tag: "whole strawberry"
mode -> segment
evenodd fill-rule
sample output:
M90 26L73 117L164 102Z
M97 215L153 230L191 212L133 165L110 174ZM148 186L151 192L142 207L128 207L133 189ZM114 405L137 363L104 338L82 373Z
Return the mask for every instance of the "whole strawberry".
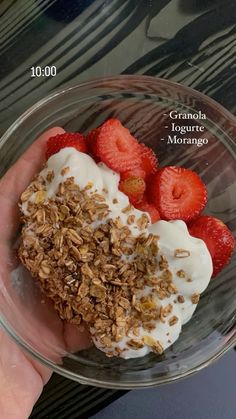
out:
M205 243L211 255L213 264L213 277L215 277L229 262L234 250L235 244L235 240L232 234L226 225L220 220L216 218L211 216L203 215L193 221L189 228L189 233L193 236L202 239Z
M131 177L124 180L121 180L119 184L119 189L128 196L131 203L134 204L140 202L142 199L145 191L146 185L144 179L140 177Z
M121 180L125 180L132 177L142 177L140 178L145 179L146 175L145 171L140 167L137 167L131 170L128 170L120 173L120 178Z

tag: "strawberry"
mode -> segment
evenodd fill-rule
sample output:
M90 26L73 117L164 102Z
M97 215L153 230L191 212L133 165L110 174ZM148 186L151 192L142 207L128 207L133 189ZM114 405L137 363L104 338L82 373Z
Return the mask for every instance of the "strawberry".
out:
M211 216L203 215L198 218L190 224L189 233L193 236L202 239L205 243L211 255L213 264L213 278L223 269L225 265L229 263L231 257L235 246L235 240L232 234L226 225L220 220L216 218Z
M79 133L72 133L66 132L62 134L57 134L56 136L52 137L49 138L46 145L46 159L60 151L63 148L68 147L72 147L81 152L86 153L87 150L85 140L83 135Z
M146 175L145 171L140 167L138 167L131 170L125 171L120 173L121 180L125 180L131 177L140 177L144 179L145 179Z
M158 211L154 205L149 203L144 199L143 200L135 205L136 208L142 211L149 213L149 215L151 219L152 224L160 220L160 215Z
M157 158L155 154L152 149L144 144L140 144L141 163L141 167L145 172L147 177L156 173L157 172L158 162Z
M167 166L162 169L152 176L150 178L148 182L148 199L154 204L158 210L162 219L168 220L179 219L187 222L197 217L206 205L207 201L207 190L205 185L199 176L193 171L181 167L171 166Z
M96 128L89 132L86 137L86 143L88 151L88 152L97 162L100 161L97 150L97 139L99 131L99 128Z
M115 119L109 119L101 126L97 138L97 150L98 154L101 159L108 167L117 172L123 172L129 170L131 170L140 165L141 162L140 157L139 144L137 140L130 134L129 130L122 125L119 120Z
M138 202L142 200L144 192L145 192L146 186L144 179L140 177L130 177L130 178L123 180L120 181L119 185L119 189L128 196L131 203L133 204Z

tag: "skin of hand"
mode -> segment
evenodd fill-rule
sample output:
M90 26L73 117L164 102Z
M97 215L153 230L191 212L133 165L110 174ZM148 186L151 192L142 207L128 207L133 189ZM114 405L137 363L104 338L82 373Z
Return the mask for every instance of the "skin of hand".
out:
M52 373L50 369L33 359L11 340L11 339L0 327L0 412L1 419L24 419L28 418L34 405L41 393L44 385L47 383ZM0 230L0 293L4 294L4 285L9 277L9 265L7 262L10 257L11 246L10 243L16 232L19 225L19 213L18 204L21 193L25 190L34 175L39 172L45 159L45 146L48 139L52 136L65 132L61 127L55 127L50 129L40 136L8 171L0 181L0 217L1 221ZM64 349L63 353L85 348L91 345L91 341L88 332L80 330L74 326L65 323L57 319L55 324L58 324L58 328L54 343L58 342L58 347ZM49 352L50 357L58 363L60 362L60 354ZM45 342L50 341L46 331L42 327L41 334L45 333L43 337Z

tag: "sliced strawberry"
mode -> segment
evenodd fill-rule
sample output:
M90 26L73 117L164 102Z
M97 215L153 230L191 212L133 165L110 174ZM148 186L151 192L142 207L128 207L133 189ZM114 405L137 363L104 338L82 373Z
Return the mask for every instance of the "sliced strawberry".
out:
M193 236L202 239L205 243L211 255L213 263L213 277L217 275L229 262L233 252L235 245L235 240L232 234L226 225L220 220L214 217L205 215L207 216L201 216L191 223L189 229L189 233Z
M146 175L145 171L140 167L138 167L124 172L121 172L120 176L121 178L121 180L125 180L131 177L140 177L144 179L145 179Z
M160 215L158 211L154 205L149 203L144 199L145 200L143 200L135 205L136 208L142 211L149 213L151 220L152 224L160 220Z
M148 199L154 204L158 210L162 219L168 220L179 219L187 222L197 217L206 205L207 201L207 189L200 177L194 171L180 167L170 166L162 169L152 176L150 178L148 182Z
M131 177L125 180L121 180L119 184L119 189L128 196L131 203L133 204L138 202L142 200L146 187L146 185L144 179L140 177Z
M104 163L113 170L117 172L123 172L129 170L131 170L140 165L141 162L140 157L139 144L137 140L130 134L129 130L122 125L119 120L115 119L109 119L101 126L98 134L97 141L97 151L99 156Z
M141 160L141 167L145 172L147 177L156 173L158 168L158 161L156 156L152 149L144 144L140 144Z
M79 133L74 133L64 132L66 133L55 135L57 136L51 137L49 138L46 145L46 159L48 159L51 155L55 154L61 150L63 148L68 147L72 147L76 149L81 152L86 153L87 149L85 139L83 135Z
M97 150L97 139L100 128L96 128L88 133L86 137L86 141L88 152L97 162L100 161Z

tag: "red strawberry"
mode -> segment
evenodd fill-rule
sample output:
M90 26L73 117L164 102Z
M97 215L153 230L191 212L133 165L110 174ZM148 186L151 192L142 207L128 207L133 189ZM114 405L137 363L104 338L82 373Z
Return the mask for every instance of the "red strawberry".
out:
M125 180L131 177L140 177L144 179L145 179L146 175L145 171L140 167L138 167L131 170L125 171L120 174L121 180Z
M193 171L181 167L169 166L159 171L149 179L148 188L148 199L154 204L158 210L162 219L168 220L179 219L187 222L197 217L206 205L207 201L207 189L200 177Z
M220 220L214 217L210 216L205 216L201 216L191 223L189 230L190 234L195 237L202 239L205 243L211 255L213 263L213 277L217 275L224 267L225 265L229 263L231 257L235 246L235 240L232 234L226 225Z
M121 180L119 184L119 189L128 196L131 203L136 203L142 200L144 192L145 192L146 185L144 180L140 177L131 177L125 180Z
M152 149L148 147L144 144L140 144L141 162L141 167L145 172L147 177L157 172L158 162L157 158L155 154Z
M89 153L96 161L100 161L97 150L97 139L100 128L96 128L88 133L86 137L86 141L87 147Z
M122 125L119 120L115 119L109 119L101 126L98 134L97 141L97 152L101 159L106 165L112 169L117 172L121 172L131 170L140 165L141 161L138 141L130 134L129 130Z
M150 216L152 224L160 220L160 215L158 211L154 205L149 203L144 199L139 203L135 205L136 208L142 211L148 212Z
M72 147L84 153L86 153L87 150L85 140L83 135L79 133L72 133L66 132L62 134L57 134L56 136L52 137L49 138L46 145L46 159L60 151L63 148L68 147Z

